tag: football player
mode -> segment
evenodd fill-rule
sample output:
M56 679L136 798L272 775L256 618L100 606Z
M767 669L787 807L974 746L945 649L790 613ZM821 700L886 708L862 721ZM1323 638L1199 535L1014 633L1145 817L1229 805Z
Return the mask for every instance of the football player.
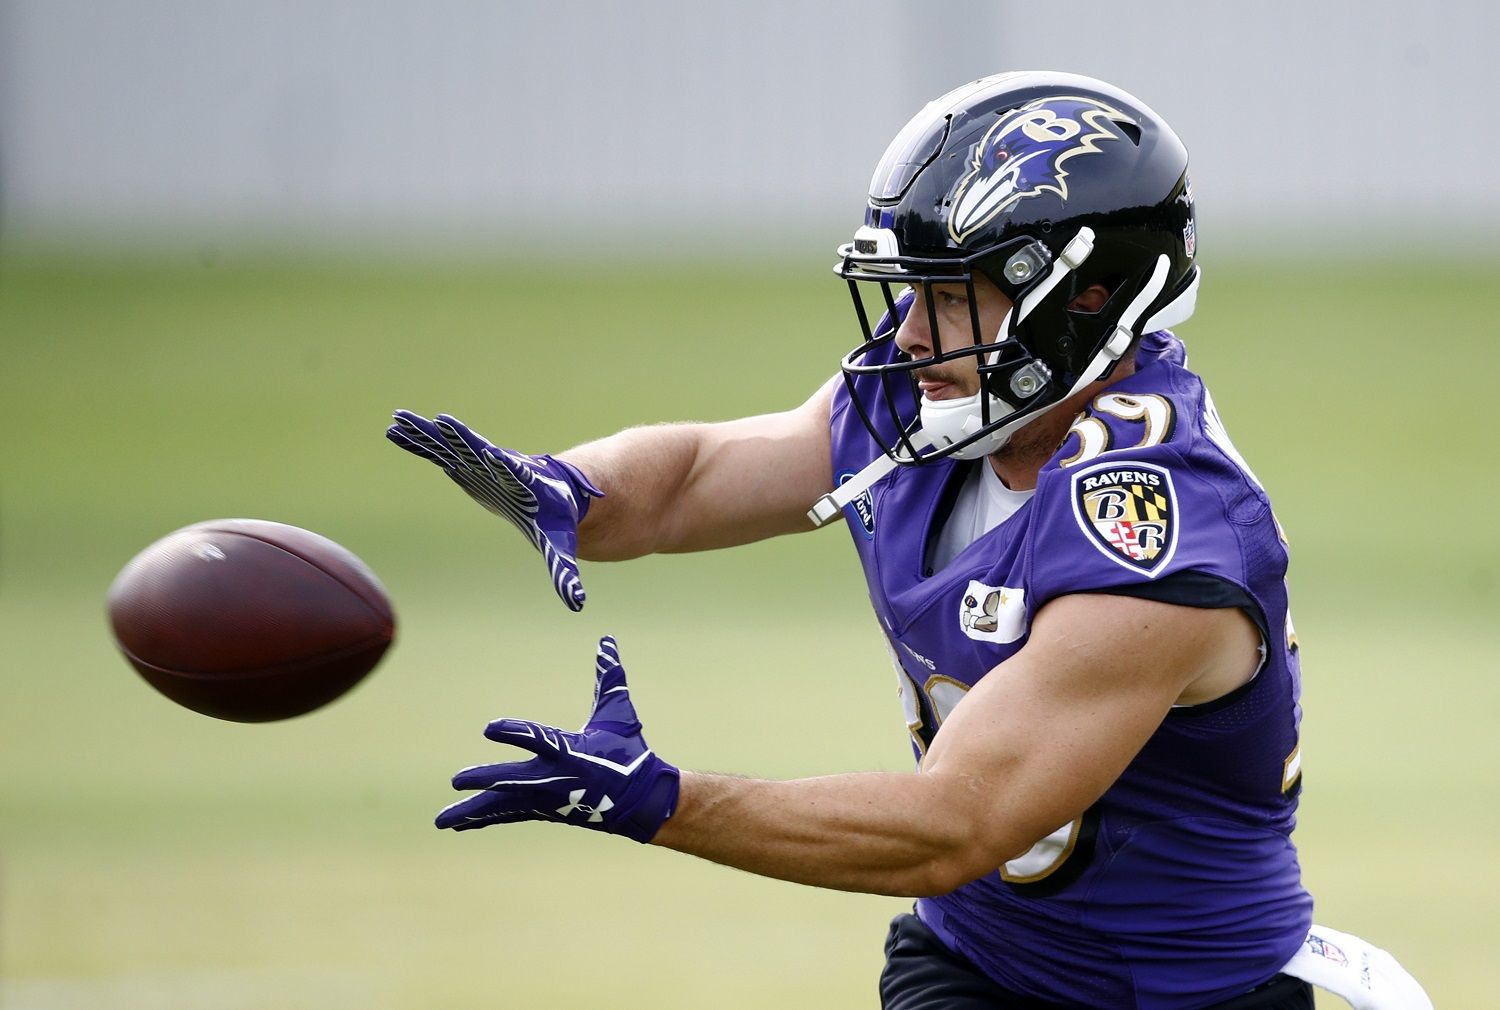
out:
M1314 926L1291 837L1300 783L1298 645L1287 610L1287 550L1264 489L1235 449L1172 327L1191 316L1200 278L1186 147L1159 116L1132 95L1095 79L1030 71L977 80L931 103L899 132L874 172L864 222L838 256L864 336L833 379L794 410L729 422L634 429L551 457L498 448L452 417L398 412L389 438L440 465L473 499L517 526L542 553L560 598L575 611L586 601L576 561L730 546L844 519L899 674L916 773L860 773L778 783L676 769L646 745L614 640L599 644L593 715L578 733L514 718L491 722L485 735L531 756L462 770L453 785L476 792L441 812L437 825L460 831L519 820L554 820L627 836L784 880L917 899L891 926L880 993L887 1010L1019 1007L1281 1010L1313 1007L1310 978L1370 1007L1431 1006L1390 957L1353 937Z

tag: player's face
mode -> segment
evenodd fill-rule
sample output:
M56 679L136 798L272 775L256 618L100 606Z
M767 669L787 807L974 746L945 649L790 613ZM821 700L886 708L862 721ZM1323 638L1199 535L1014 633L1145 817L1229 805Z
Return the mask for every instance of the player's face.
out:
M916 299L895 336L897 346L914 360L929 357L940 351L947 352L974 345L974 333L968 291L963 284L917 285ZM979 391L978 358L975 354L916 370L918 387L924 397L933 401L974 395ZM989 343L999 336L1000 328L1012 303L994 284L982 275L974 276L974 293L977 298L980 331ZM934 341L927 303L929 297L933 302L938 331Z

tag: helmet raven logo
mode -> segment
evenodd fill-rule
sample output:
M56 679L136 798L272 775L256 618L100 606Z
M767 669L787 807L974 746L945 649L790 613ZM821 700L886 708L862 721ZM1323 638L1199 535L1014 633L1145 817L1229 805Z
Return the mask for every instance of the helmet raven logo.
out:
M1066 162L1079 155L1100 153L1098 142L1123 139L1120 131L1110 123L1137 125L1128 115L1096 99L1079 96L1051 96L1029 102L1002 115L973 148L969 172L961 178L952 195L948 224L949 234L958 244L1024 198L1050 191L1065 201L1068 197Z

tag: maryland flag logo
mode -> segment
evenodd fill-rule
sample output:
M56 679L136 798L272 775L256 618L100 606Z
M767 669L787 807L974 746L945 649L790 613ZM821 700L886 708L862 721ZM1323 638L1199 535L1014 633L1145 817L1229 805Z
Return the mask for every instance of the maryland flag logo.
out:
M1074 475L1073 492L1074 513L1080 527L1104 554L1123 566L1154 577L1167 564L1175 550L1177 535L1177 503L1169 472L1160 467L1143 463L1104 464Z

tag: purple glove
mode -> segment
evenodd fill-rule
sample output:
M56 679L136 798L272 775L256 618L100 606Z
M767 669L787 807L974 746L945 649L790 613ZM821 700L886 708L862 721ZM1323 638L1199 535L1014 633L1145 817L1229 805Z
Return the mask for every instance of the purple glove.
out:
M477 503L516 526L543 555L558 596L572 611L580 611L586 601L576 561L577 528L588 511L591 498L604 496L576 467L547 455L529 455L495 446L452 416L440 413L433 421L406 410L397 410L385 436L404 449L437 464Z
M601 638L596 660L596 687L592 715L580 731L572 733L530 721L502 718L488 724L485 737L532 752L532 760L470 767L459 772L452 780L455 789L484 791L444 808L435 819L436 827L462 831L498 823L535 820L558 821L648 842L675 810L679 788L679 770L656 756L644 741L641 726L632 703L614 638Z

